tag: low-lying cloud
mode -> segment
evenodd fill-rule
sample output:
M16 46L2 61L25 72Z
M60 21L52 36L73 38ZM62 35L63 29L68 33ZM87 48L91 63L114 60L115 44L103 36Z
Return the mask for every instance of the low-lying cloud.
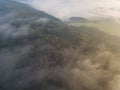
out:
M102 43L96 40L98 39L96 38L90 39L90 43L84 44L82 44L89 40L83 37L80 38L81 35L85 36L88 35L93 35L93 38L94 37L93 32L89 32L93 30L91 30L85 31L90 33L89 34L83 33L82 34L82 30L86 29L90 29L82 27L81 33L79 33L75 34L75 40L74 37L74 33L76 33L76 31L70 32L72 31L66 32L68 31L64 28L65 30L57 31L59 27L56 28L52 27L48 28L49 32L44 31L46 30L41 30L41 26L40 28L39 25L41 22L43 25L48 22L49 22L49 19L45 17L34 19L36 18L31 18L35 24L39 24L37 25L39 26L32 29L41 32L39 34L38 32L39 38L35 38L33 42L25 44L23 43L20 45L16 44L17 40L16 41L16 37L22 38L22 40L26 39L21 37L28 35L28 30L32 28L29 27L30 22L27 24L20 25L16 25L16 24L20 19L20 21L24 19L20 18L14 18L14 15L10 14L11 15L7 15L0 20L0 34L2 35L0 39L4 42L4 38L8 38L7 45L8 46L1 45L0 50L0 89L3 90L119 90L120 88L119 83L120 85L120 54L119 47L116 46L118 42L112 43L113 41L109 39L106 41L104 41L105 37ZM9 42L12 36L15 41L14 43L15 45L11 47L11 44L9 47ZM55 42L51 43L48 40L54 39L55 38ZM77 39L78 39L80 43L80 45L75 45L77 42L76 38ZM12 23L13 17L16 22L16 23ZM69 36L69 34L72 34L72 40ZM48 34L40 35L44 32ZM85 42L82 42L82 39L83 38ZM58 38L54 37L57 36L58 34ZM98 37L98 38L102 38L103 37ZM16 27L14 27L15 24ZM63 31L62 35L61 33ZM32 36L31 39L33 39ZM26 19L27 20L30 18Z

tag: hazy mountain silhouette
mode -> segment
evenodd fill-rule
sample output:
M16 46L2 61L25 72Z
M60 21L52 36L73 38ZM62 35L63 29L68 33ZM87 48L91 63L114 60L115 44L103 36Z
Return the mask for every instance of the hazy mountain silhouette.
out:
M83 17L72 17L68 19L68 22L80 23L84 23L88 22L88 19L87 19Z
M120 39L116 37L111 36L105 33L100 31L96 28L89 28L84 26L78 27L70 27L63 23L58 19L42 11L36 10L29 6L25 4L9 0L0 0L0 90L113 90L112 86L116 79L119 74L119 70L118 65L119 67L120 49Z

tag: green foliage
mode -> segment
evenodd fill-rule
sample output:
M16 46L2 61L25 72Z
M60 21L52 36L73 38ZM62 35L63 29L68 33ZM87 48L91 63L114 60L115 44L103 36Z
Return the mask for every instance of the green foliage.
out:
M12 2L7 6L5 1L4 6L5 10L0 6L0 10L3 10L3 12L8 13L11 11L13 15L12 18L7 19L5 23L9 24L8 25L5 33L3 28L0 33L0 50L2 54L0 54L0 63L0 77L0 89L5 90L59 90L112 90L108 88L111 81L114 77L112 76L117 76L120 70L119 68L120 50L120 39L116 37L107 34L99 30L99 29L83 25L79 27L68 26L63 23L59 20L41 11L38 11L23 4ZM49 21L44 23L42 22L37 22L38 18L48 17ZM20 32L23 30L27 32L26 34ZM1 1L0 0L0 4L2 6ZM28 28L24 28L25 25Z

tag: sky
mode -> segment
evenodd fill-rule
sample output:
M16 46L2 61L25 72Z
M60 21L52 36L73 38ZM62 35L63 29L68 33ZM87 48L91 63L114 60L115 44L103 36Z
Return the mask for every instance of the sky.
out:
M57 17L62 18L66 18L74 16L91 17L108 17L119 18L120 16L120 0L24 0L25 2L26 3L35 8L39 10L45 11L46 12Z

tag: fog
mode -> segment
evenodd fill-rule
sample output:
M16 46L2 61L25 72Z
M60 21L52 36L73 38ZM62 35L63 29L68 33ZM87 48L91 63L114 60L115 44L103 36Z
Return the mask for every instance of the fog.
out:
M13 90L19 89L17 88L24 90L52 90L119 90L120 69L119 68L120 64L119 57L120 59L120 54L113 53L108 50L106 49L108 48L102 48L102 46L100 46L101 51L98 51L97 53L85 55L78 50L79 49L67 48L63 50L58 51L54 51L57 53L54 53L56 59L49 61L50 59L49 55L53 54L53 52L55 52L50 50L55 50L53 46L44 44L46 45L42 45L38 47L37 48L33 45L33 46L29 45L24 47L8 48L0 52L0 73L1 79L0 84L1 90L9 90L9 88ZM40 49L38 56L37 55L34 59L32 55L31 57L31 52L36 51L35 47L38 53L38 49ZM64 61L64 65L60 63L62 62L59 57L65 57L61 59ZM42 53L46 53L45 55L41 56Z
M1 79L0 82L0 86L1 90L10 90L8 89L17 90L19 89L24 90L76 90L119 90L120 69L119 68L120 64L119 57L120 59L120 54L112 52L106 45L102 44L98 45L97 48L97 52L90 52L86 54L79 48L81 47L76 47L76 49L69 46L66 48L57 50L55 46L51 44L46 43L45 41L37 40L32 44L27 43L27 44L23 46L9 47L0 51L0 75ZM29 27L21 25L19 29L15 30L9 23L4 23L0 25L1 31L0 29L0 34L3 35L3 41L5 37L6 38L9 38L16 39L16 36L20 38L28 34ZM37 20L34 21L41 23L41 22L45 23L49 20L45 18L41 18ZM91 48L94 47L93 45Z
M73 27L69 27L65 26L70 30L63 30L64 27L58 26L52 26L49 18L45 17L35 18L30 17L25 19L21 18L14 18L17 17L13 14L8 14L1 17L0 20L0 90L120 90L120 49L119 42L114 40L118 39L117 37L113 37L116 38L112 40L110 35L104 34L107 36L109 36L107 40L104 35L99 37L100 32L97 37L97 34L88 27L82 28L84 27L79 27L80 30L78 32L70 29L77 29ZM35 36L36 34L31 33L32 29L40 36ZM81 35L93 38L90 40L88 38L80 37ZM31 29L32 25L39 26ZM40 28L43 27L49 27L48 29ZM51 38L56 40L52 42ZM50 24L51 27L46 25ZM58 31L60 27L61 31ZM78 46L77 43L81 43ZM90 31L88 30L86 29L90 29ZM94 38L95 36L98 38ZM73 35L70 37L68 36Z

